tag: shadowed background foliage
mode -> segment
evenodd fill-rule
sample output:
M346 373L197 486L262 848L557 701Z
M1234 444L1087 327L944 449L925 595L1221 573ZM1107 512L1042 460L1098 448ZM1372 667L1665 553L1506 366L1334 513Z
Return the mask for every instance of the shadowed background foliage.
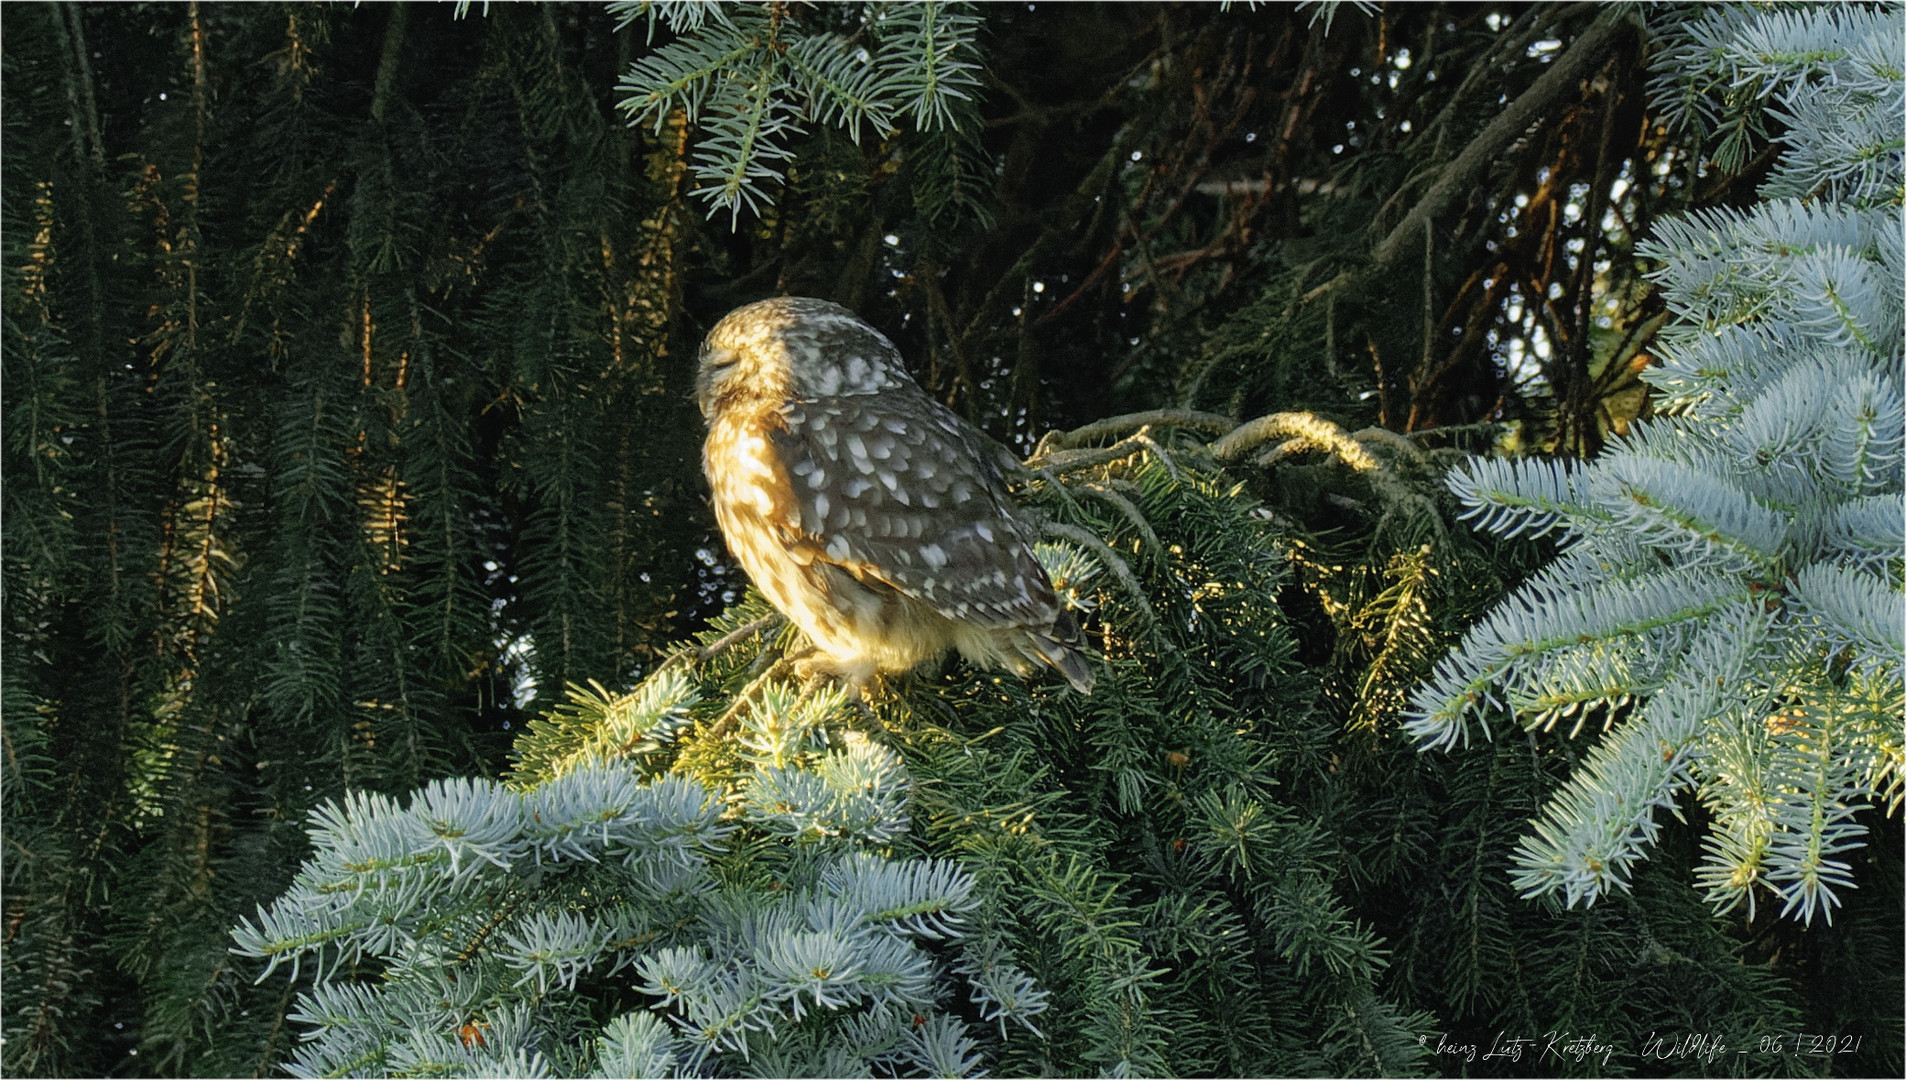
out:
M1046 433L1137 410L1194 409L1241 419L1284 410L1414 437L1411 446L1591 455L1648 407L1636 375L1665 316L1633 247L1662 213L1748 201L1771 159L1757 144L1725 170L1649 110L1646 26L1595 4L1400 4L1321 19L1286 5L1017 4L982 7L984 79L956 132L861 137L815 125L760 213L707 215L692 191L690 130L631 128L617 110L616 79L659 43L597 5L86 4L5 6L5 1070L12 1075L263 1075L288 1053L292 990L228 951L227 928L284 888L306 848L305 813L350 787L401 793L437 776L499 772L522 724L586 679L626 687L743 593L704 503L691 384L699 336L731 306L783 292L841 301L894 338L924 386L1024 455ZM1619 1022L1869 1035L1846 1059L1768 1058L1770 1071L1898 1071L1898 818L1876 821L1870 880L1831 929L1711 916L1685 882L1695 842L1669 840L1630 896L1585 913L1516 900L1504 876L1512 843L1572 755L1501 742L1427 761L1396 734L1396 708L1456 629L1539 561L1543 546L1476 539L1451 524L1429 458L1392 461L1379 484L1324 452L1241 476L1292 552L1277 595L1290 638L1281 692L1303 699L1283 797L1326 831L1337 899L1391 951L1378 988L1462 1042ZM865 5L795 5L784 17L853 35ZM1028 754L1071 753L1021 732Z

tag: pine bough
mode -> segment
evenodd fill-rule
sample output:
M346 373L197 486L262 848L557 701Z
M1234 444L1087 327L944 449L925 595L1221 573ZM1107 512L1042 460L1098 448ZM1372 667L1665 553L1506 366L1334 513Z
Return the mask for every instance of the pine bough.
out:
M876 848L905 830L909 778L894 752L838 727L843 699L770 685L753 704L736 741L745 765L723 789L642 767L681 730L695 691L678 670L665 670L622 698L574 691L571 706L530 733L520 788L485 779L438 780L400 802L361 792L312 813L313 853L286 894L235 929L236 952L313 978L291 1013L307 1033L287 1067L293 1075L518 1076L870 1075L982 1076L980 1040L943 1006L960 996L1004 1038L1010 1021L1031 1031L1047 995L983 941L966 941L961 918L975 905L973 877L950 860L885 858ZM559 736L580 729L613 732L614 748Z
M677 109L701 136L689 164L697 195L708 201L710 214L726 209L737 222L743 207L755 213L774 201L769 188L782 182L795 153L788 144L810 124L841 128L857 143L866 127L882 138L898 133L903 120L924 134L962 128L979 87L978 18L966 5L931 2L868 5L853 37L801 24L787 5L621 0L608 6L619 18L618 30L645 19L650 36L664 25L676 38L630 66L618 85L621 109L633 124L647 124L659 133ZM950 157L943 140L927 140L920 147Z
M1706 10L1664 53L1657 90L1682 90L1679 120L1719 124L1733 115L1777 115L1793 134L1754 208L1701 211L1662 225L1644 253L1663 262L1655 277L1678 321L1658 340L1659 366L1648 370L1660 415L1589 464L1528 460L1476 460L1450 482L1479 526L1509 536L1560 532L1564 554L1474 627L1413 697L1407 729L1429 748L1467 740L1472 715L1511 710L1533 729L1596 717L1609 728L1519 847L1515 882L1528 897L1558 891L1570 906L1622 887L1684 792L1696 791L1714 822L1698 876L1710 901L1727 911L1769 889L1787 916L1831 918L1841 889L1855 887L1845 853L1861 843L1857 812L1875 802L1899 809L1902 771L1902 662L1906 660L1902 475L1902 113L1906 106L1901 10L1835 6L1781 11Z

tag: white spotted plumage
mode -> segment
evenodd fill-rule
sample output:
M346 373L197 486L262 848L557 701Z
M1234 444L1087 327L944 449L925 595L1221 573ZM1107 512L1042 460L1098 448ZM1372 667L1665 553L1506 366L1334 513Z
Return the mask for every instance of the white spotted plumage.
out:
M1031 549L1032 531L1019 516L992 461L984 436L917 387L887 338L838 305L812 299L780 298L741 307L714 326L703 347L698 378L700 406L710 425L703 456L716 516L733 554L763 593L805 632L832 669L857 682L879 671L904 671L955 648L973 662L1029 673L1040 662L1056 668L1080 691L1090 692L1092 673L1070 643L1076 633Z

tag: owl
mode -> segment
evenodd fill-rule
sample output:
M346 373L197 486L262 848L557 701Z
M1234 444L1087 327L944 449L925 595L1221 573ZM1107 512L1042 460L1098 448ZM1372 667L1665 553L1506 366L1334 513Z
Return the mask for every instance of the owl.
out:
M905 371L899 352L885 336L841 306L817 299L786 297L749 304L730 313L710 330L700 354L696 394L708 427L703 461L719 526L734 557L769 601L803 630L818 652L809 664L860 686L876 672L903 672L955 649L976 664L1032 674L1040 663L1056 668L1079 692L1090 693L1094 676L1075 647L1077 629L1031 549L1035 530L1017 515L984 435L922 390Z

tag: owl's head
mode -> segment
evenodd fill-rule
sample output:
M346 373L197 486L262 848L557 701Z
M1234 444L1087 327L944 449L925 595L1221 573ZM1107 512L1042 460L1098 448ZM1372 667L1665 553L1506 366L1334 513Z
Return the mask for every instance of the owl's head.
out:
M705 417L744 401L765 401L776 405L791 398L807 400L889 390L912 382L896 349L885 336L838 304L812 298L782 297L751 303L729 313L710 330L701 349L697 380L698 402Z

